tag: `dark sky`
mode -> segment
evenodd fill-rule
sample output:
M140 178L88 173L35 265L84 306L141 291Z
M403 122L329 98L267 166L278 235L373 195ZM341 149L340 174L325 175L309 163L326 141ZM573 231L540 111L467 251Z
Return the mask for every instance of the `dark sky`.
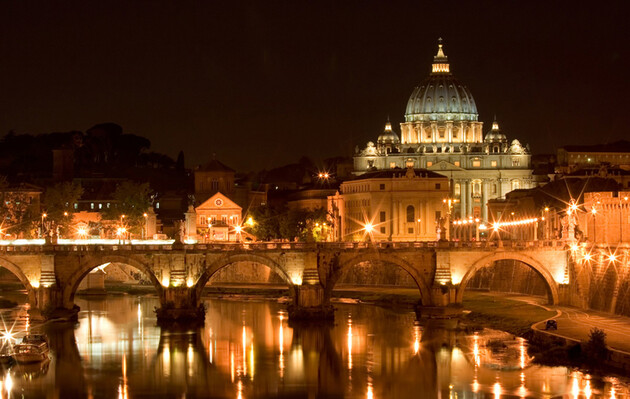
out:
M174 156L183 148L188 167L211 159L212 155L239 170L257 170L295 161L302 155L318 158L351 153L354 147L376 139L388 115L396 125L402 121L409 94L428 75L438 36L442 38L454 75L471 89L487 132L495 112L507 137L529 143L535 153L552 152L558 145L606 142L629 137L630 89L630 36L629 7L622 3L556 1L532 2L413 1L405 2L338 1L283 2L181 1L1 1L0 5L0 134L84 130L101 121L121 124L125 131L150 138L153 150Z

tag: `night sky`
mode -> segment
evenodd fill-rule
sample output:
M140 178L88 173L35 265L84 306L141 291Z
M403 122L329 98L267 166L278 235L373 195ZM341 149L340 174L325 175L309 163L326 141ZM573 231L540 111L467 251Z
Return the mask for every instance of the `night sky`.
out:
M472 90L486 132L495 113L508 139L518 138L536 153L548 153L563 145L607 142L630 137L628 114L630 110L630 24L626 2L472 2L464 1L412 2L328 1L239 3L235 2L141 1L9 1L0 2L0 134L84 130L100 122L116 122L127 132L150 138L153 150L176 156L180 149L185 151L187 167L216 158L241 171L258 170L296 161L304 154L314 159L337 155L351 155L355 146L377 138L389 114L397 132L412 89L428 76L438 37L442 36L453 74Z

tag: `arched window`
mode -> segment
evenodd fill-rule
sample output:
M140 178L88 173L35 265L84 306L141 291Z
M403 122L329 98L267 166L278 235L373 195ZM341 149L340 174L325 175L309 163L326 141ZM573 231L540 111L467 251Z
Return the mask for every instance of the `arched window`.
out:
M406 208L406 218L407 222L414 222L415 220L415 210L414 206L410 205Z
M512 180L512 190L515 190L520 189L520 181L518 180Z

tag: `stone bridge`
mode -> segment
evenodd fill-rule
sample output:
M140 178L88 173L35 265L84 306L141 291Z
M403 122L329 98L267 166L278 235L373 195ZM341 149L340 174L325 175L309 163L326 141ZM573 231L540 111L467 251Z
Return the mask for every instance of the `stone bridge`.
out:
M279 275L287 284L292 300L289 306L289 313L291 318L331 318L333 312L330 300L334 286L349 268L367 262L376 262L386 266L402 268L412 277L419 289L422 307L429 309L444 309L451 305L461 304L465 287L476 271L504 259L513 259L524 263L536 271L547 282L549 303L569 303L570 255L564 242L555 241L510 242L389 242L365 243L276 243L133 245L12 245L0 246L0 264L18 277L27 290L32 314L48 316L56 310L73 310L75 294L81 281L96 267L112 262L126 264L146 274L155 286L161 302L158 318L166 320L199 316L199 307L202 290L211 277L222 268L241 262L252 262L267 266Z

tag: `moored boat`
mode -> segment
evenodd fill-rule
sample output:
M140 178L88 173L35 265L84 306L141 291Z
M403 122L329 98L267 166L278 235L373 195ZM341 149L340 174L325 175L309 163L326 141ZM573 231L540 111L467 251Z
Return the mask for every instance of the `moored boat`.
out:
M14 360L19 363L31 363L40 362L48 359L49 349L48 341L45 335L41 334L32 334L24 336L22 343L15 346L13 356Z

